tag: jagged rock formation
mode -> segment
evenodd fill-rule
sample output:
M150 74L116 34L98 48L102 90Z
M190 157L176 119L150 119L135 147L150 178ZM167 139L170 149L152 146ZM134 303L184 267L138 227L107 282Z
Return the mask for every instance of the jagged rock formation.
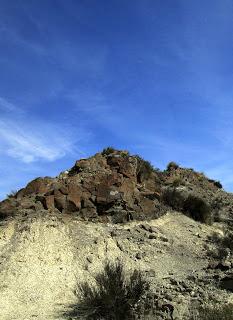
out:
M32 181L23 189L18 192L15 197L7 200L0 205L0 213L6 216L13 213L37 209L53 210L62 213L78 215L80 217L102 221L122 222L134 219L157 217L161 215L160 211L161 207L158 200L159 196L159 184L156 180L156 174L154 171L147 180L143 180L139 167L138 159L134 157L130 157L127 153L114 151L116 152L106 156L100 153L88 159L78 160L72 169L61 174L56 178L39 178Z
M66 214L71 214L85 219L106 222L120 223L135 220L140 220L158 218L166 212L170 203L163 201L162 195L166 189L176 189L182 197L186 198L190 193L200 197L206 201L216 209L216 202L225 200L226 204L221 205L221 210L227 208L226 212L231 213L233 209L231 202L227 201L228 196L220 189L219 184L212 180L208 179L202 174L195 172L191 169L184 169L177 166L170 166L168 170L161 172L152 168L149 163L137 156L131 156L125 151L119 151L115 150L108 154L99 153L88 159L82 159L76 162L72 168L62 173L56 178L44 177L46 178L38 178L32 181L15 195L0 203L0 217L5 217L18 214L24 215L32 213L38 210L46 210Z
M128 269L135 268L142 270L151 286L152 294L151 298L158 311L157 319L167 319L162 306L170 303L174 308L173 320L189 319L189 309L193 304L211 301L233 302L233 229L232 220L233 196L222 189L220 184L191 169L185 169L172 164L163 172L154 169L146 162L139 157L130 155L124 151L111 150L112 152L99 153L90 158L77 161L71 169L63 172L58 177L52 178L48 177L35 179L24 188L0 203L0 319L5 320L23 320L30 319L67 320L63 311L76 301L73 292L78 281L87 280L94 283L95 274L102 268L106 259L115 260L120 258ZM212 225L203 224L194 220L192 214L185 209L190 195L204 201L211 211ZM166 198L167 193L172 196L171 200Z

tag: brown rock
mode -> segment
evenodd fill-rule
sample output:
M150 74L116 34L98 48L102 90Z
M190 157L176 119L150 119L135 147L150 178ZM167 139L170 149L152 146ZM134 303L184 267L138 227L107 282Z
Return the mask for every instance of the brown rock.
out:
M96 218L98 215L96 209L93 207L89 207L81 209L80 214L81 217L86 218Z
M124 174L122 175L129 178L135 178L136 180L136 163L134 164L129 161L129 157L123 157L118 154L115 154L107 158L107 162L110 166L112 169L116 169L118 173Z
M46 177L44 178L38 178L32 181L23 189L22 194L23 196L33 194L43 194L50 191L51 189L51 185L53 181L52 178Z
M51 210L55 208L54 201L54 195L48 195L50 196L46 196L45 199L46 209L51 209Z
M17 201L15 199L11 198L9 199L7 199L1 202L0 203L0 219L5 217L10 216L15 214L17 209L16 210Z
M22 200L20 202L20 207L23 209L32 209L34 207L35 209L35 204L34 199L33 199L26 197L27 198L22 198Z
M125 179L122 184L119 188L119 191L122 192L123 197L124 201L125 201L132 207L134 205L135 199L138 196L135 193L135 187L136 183L133 181L129 179Z
M122 194L116 187L110 186L108 182L103 182L97 186L96 189L96 203L107 203L105 204L112 203L119 199L121 199Z
M67 186L63 185L64 186L60 186L59 191L64 195L68 195L68 190Z
M54 196L54 204L55 208L56 208L61 212L65 211L67 207L67 196L60 194L62 195L56 196Z

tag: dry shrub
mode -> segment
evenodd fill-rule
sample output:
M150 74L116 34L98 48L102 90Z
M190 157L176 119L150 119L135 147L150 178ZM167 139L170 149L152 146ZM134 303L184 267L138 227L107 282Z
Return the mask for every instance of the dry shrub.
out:
M233 305L231 304L227 304L223 305L218 305L212 306L208 305L204 306L200 306L199 308L192 310L190 319L188 320L232 320L233 318Z
M124 320L135 319L135 310L141 298L145 295L149 288L148 284L144 279L141 272L136 270L131 273L127 278L125 274L122 263L118 261L115 263L106 263L103 271L96 276L96 286L92 286L87 281L79 285L78 286L77 294L80 301L76 304L71 306L71 309L65 315L74 319L81 319L95 320L99 319L112 320Z
M150 162L145 160L141 157L138 155L135 156L135 157L137 160L137 177L139 182L143 182L142 181L149 178L154 171L154 167L153 166Z
M176 162L172 161L168 163L167 167L167 171L175 170L179 168L179 166Z
M183 210L186 213L195 220L203 223L210 224L212 223L212 218L211 209L208 203L204 200L198 197L193 195L189 195L187 199L184 201Z
M184 198L180 191L179 191L174 188L168 188L164 190L162 196L162 200L165 205L169 206L174 210L181 211L183 210Z
M199 221L203 223L210 224L212 223L212 217L211 208L207 202L201 198L193 195L190 195L187 197L184 196L181 191L180 191L175 188L168 188L164 190L162 197L163 202L174 210L182 212L194 219L194 220Z
M116 149L110 146L108 147L103 149L102 154L103 155L108 155L113 153L117 150Z

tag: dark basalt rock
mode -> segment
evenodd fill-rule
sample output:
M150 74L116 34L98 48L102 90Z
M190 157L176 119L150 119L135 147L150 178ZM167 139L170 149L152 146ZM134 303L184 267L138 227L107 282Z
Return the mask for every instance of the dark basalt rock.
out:
M26 210L36 210L40 207L47 211L56 211L65 214L70 214L78 216L82 218L100 221L119 222L123 222L133 220L140 220L157 218L162 215L168 210L175 209L168 202L164 201L162 194L167 190L173 189L179 194L181 199L185 199L191 194L200 198L203 197L208 204L215 203L222 203L221 210L223 206L229 215L232 212L231 207L232 199L214 183L203 175L190 169L185 169L178 167L174 170L166 170L162 173L154 169L147 161L143 167L143 159L137 156L131 156L125 151L114 150L109 154L98 153L94 156L88 159L82 159L76 162L74 166L69 170L62 172L58 177L52 178L48 177L35 179L9 199L0 202L0 218L3 219L8 216L16 214L20 214ZM143 175L138 180L138 174L139 166L143 168ZM217 197L223 201L216 201Z

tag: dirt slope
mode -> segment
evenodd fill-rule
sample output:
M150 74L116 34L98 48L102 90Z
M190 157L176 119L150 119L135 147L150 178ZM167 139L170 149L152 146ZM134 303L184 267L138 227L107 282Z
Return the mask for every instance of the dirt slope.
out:
M100 271L106 258L113 260L120 257L124 263L127 269L138 268L142 270L150 282L153 293L158 291L162 301L172 302L175 307L175 319L181 319L191 300L215 298L224 301L233 300L233 294L216 288L209 270L206 268L210 260L206 248L207 238L214 231L221 233L220 225L207 226L194 221L186 216L174 212L169 213L158 219L143 223L137 222L130 222L126 224L117 225L85 222L79 221L67 215L62 216L45 214L41 212L34 216L10 220L2 224L0 228L0 260L1 264L0 283L0 304L1 320L51 319L66 319L60 313L75 301L74 291L77 281L87 280L93 281L95 273Z

